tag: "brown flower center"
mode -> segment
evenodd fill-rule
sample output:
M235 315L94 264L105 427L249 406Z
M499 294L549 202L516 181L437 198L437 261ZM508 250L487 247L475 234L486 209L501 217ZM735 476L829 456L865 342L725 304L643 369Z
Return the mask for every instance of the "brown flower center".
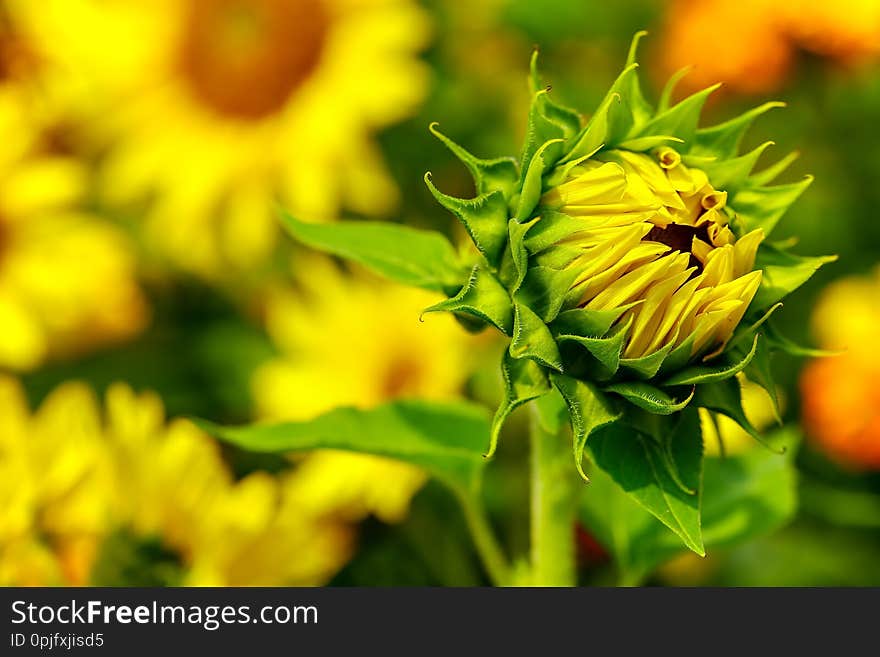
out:
M195 94L216 112L236 119L253 120L273 114L282 108L290 96L309 76L317 66L328 31L330 19L320 0L189 0L189 8L179 63L182 71Z
M709 222L705 222L699 226L671 223L664 228L659 226L654 226L648 234L644 237L642 241L653 241L667 245L674 251L690 253L689 267L697 267L696 275L702 272L703 266L699 259L694 256L692 252L694 236L711 245L711 240L708 232Z
M2 267L6 256L9 252L12 242L13 235L10 227L2 215L0 215L0 267Z
M384 375L381 384L381 388L384 398L393 399L415 393L419 386L422 368L417 360L407 356L393 359Z

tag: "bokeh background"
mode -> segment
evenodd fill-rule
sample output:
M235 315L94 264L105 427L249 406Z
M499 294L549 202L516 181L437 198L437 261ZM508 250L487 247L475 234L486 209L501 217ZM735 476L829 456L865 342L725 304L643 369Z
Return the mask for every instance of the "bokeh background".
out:
M471 194L469 176L426 128L431 121L479 155L516 154L526 125L528 57L536 44L555 96L589 113L618 73L633 33L648 28L642 56L645 80L655 93L680 68L690 66L676 94L723 82L706 110L712 123L771 99L789 104L762 117L745 146L775 140L778 152L800 151L785 179L814 174L817 180L783 220L778 234L797 237L802 254L838 254L777 315L793 341L841 353L829 358L777 358L785 420L804 436L797 453L799 511L785 528L699 559L682 554L649 575L646 583L701 585L880 585L880 127L880 1L638 0L624 3L578 0L1 0L0 5L0 584L208 585L467 585L486 584L453 498L414 467L366 456L325 451L289 458L258 456L223 447L179 417L193 414L221 422L309 418L341 403L368 407L399 396L469 397L493 406L500 396L499 345L491 336L469 336L448 317L417 318L433 297L377 280L359 269L298 249L280 232L275 211L283 206L303 219L378 218L460 233L421 183L426 168L455 196ZM528 527L522 429L515 421L486 481L489 509L506 545L525 552ZM616 581L607 552L583 527L576 531L585 583ZM766 400L756 397L749 410L756 422L769 425ZM730 432L728 449L759 449Z

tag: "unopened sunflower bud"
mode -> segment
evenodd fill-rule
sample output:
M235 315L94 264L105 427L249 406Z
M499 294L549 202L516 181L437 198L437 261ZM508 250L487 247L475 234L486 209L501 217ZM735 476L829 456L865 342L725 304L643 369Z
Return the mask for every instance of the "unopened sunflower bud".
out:
M770 348L790 345L766 321L784 296L802 284L827 258L802 258L788 253L765 239L811 180L768 186L794 158L789 157L757 173L752 169L771 141L746 154L738 153L741 138L756 117L780 103L768 103L727 122L702 129L698 125L701 109L714 86L670 106L671 87L664 91L656 108L643 97L636 74L637 35L626 66L597 110L584 125L580 114L552 101L532 62L533 99L522 159L479 160L431 127L474 174L478 197L458 200L441 193L426 179L437 199L462 220L482 256L460 294L434 308L472 315L493 324L512 338L502 366L508 395L496 416L490 453L494 448L502 422L515 407L556 388L568 404L575 434L575 454L578 466L587 436L600 426L619 419L637 421L645 412L673 416L690 404L729 416L759 438L743 414L735 375L741 372L775 394L768 363Z

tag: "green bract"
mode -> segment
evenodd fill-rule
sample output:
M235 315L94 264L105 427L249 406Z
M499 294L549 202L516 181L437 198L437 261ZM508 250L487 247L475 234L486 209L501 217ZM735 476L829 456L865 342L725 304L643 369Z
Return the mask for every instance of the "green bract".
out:
M670 105L673 79L654 106L640 91L635 59L639 33L632 44L626 66L589 120L555 101L539 79L536 52L531 69L532 100L525 143L519 158L478 159L432 126L431 130L473 174L476 197L462 200L442 193L427 173L424 180L440 204L461 220L478 252L473 261L463 262L442 235L387 224L351 223L315 227L286 217L287 228L304 243L360 262L397 281L445 292L449 298L426 310L453 312L470 328L491 326L510 338L501 366L506 392L492 424L486 455L494 453L503 423L516 407L552 395L566 409L573 430L573 463L582 476L584 452L626 492L680 536L692 550L703 553L699 516L703 458L697 408L729 416L760 440L743 412L737 375L748 377L776 397L768 360L775 349L798 351L773 328L771 316L783 299L829 259L794 256L768 239L782 215L811 182L770 185L793 159L792 155L761 171L752 171L769 143L745 154L738 151L744 134L758 116L782 103L767 103L717 126L699 127L700 112L714 86Z

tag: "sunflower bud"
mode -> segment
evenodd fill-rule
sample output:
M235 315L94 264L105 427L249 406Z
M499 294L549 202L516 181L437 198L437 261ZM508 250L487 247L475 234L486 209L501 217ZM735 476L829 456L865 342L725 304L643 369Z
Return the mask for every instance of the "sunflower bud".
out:
M652 416L676 416L688 406L726 415L760 439L743 414L736 374L741 373L776 395L768 360L773 348L796 350L768 321L783 297L807 280L828 258L802 258L766 241L782 215L811 181L769 185L791 162L792 155L756 173L755 164L771 142L742 154L738 144L756 116L782 103L768 103L717 126L699 127L700 110L715 86L670 105L673 81L653 106L641 94L635 58L640 33L633 42L627 65L591 118L583 123L580 114L554 101L540 80L534 55L531 76L533 94L525 145L520 158L479 159L431 126L432 130L472 172L478 196L470 200L445 196L425 177L437 200L463 222L481 255L466 285L453 297L428 310L447 310L497 327L512 339L502 367L508 395L495 417L491 453L504 420L514 408L555 388L568 404L575 436L575 456L578 469L588 435L607 424L621 420L659 437L670 425L648 419Z

